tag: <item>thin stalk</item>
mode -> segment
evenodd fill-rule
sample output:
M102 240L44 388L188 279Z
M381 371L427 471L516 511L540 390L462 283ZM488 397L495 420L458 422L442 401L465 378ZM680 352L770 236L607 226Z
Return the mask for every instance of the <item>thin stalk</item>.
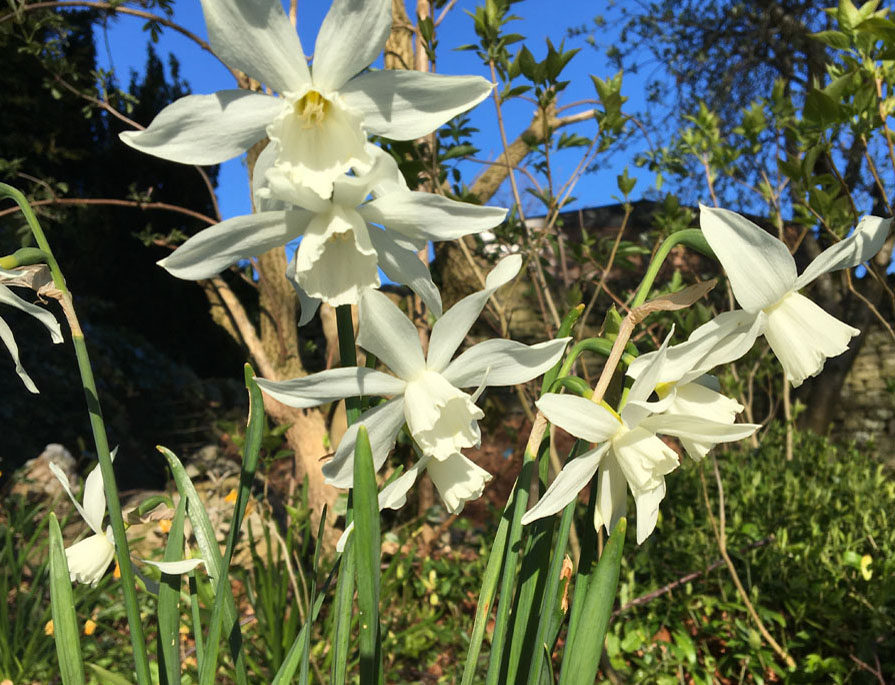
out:
M660 269L671 250L678 244L683 244L707 256L714 258L714 254L705 240L701 231L697 229L685 229L671 234L662 244L657 251L648 268L637 291L631 307L633 309L643 304L647 298Z
M152 685L146 648L147 643L143 632L126 534L101 407L83 333L76 315L71 294L67 287L62 273L39 223L23 194L9 185L0 183L0 197L9 197L18 204L30 228L39 247L46 255L55 286L60 292L60 301L71 331L95 445L100 467L121 577L121 583L134 657L136 677L139 685Z

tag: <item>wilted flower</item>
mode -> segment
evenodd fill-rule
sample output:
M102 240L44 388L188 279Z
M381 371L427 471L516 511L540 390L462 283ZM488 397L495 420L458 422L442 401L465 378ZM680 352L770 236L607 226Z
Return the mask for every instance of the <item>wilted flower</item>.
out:
M371 163L365 143L367 133L397 140L411 140L426 135L451 118L477 104L489 94L493 84L478 76L453 77L407 70L363 71L381 54L391 28L391 0L335 0L323 22L315 44L313 65L309 68L298 37L278 0L202 0L211 48L225 63L270 87L279 97L245 90L227 90L208 95L192 95L181 98L161 111L145 131L121 133L122 141L143 152L182 163L213 165L240 154L267 135L276 149L276 165L294 183L305 185L322 198L331 196L333 180L351 168L362 168Z
M54 316L49 312L16 296L8 287L0 283L0 303L9 305L28 313L42 323L50 332L52 341L57 344L63 342L63 338L60 327ZM7 348L14 362L16 371L30 392L35 393L39 392L36 386L21 364L18 352L18 347L14 338L12 331L0 316L0 338ZM0 279L4 276L14 277L18 274L0 269Z
M674 402L674 395L670 393L658 401L648 401L660 381L670 334L659 351L645 367L630 389L626 402L619 415L604 403L597 404L583 397L547 393L536 404L549 421L578 437L598 446L569 461L536 504L523 517L522 522L526 524L559 511L572 501L599 470L594 526L604 525L608 533L626 512L626 489L630 487L637 509L637 543L641 543L652 533L657 521L659 505L666 492L664 476L678 467L677 454L656 435L665 434L700 443L715 443L739 440L755 431L759 426L714 421L701 416L662 413Z
M289 406L305 408L352 396L392 396L388 401L366 412L347 430L332 460L322 468L330 485L349 488L353 480L353 456L358 426L367 427L376 469L380 469L405 421L424 457L393 483L384 500L399 505L422 469L427 469L448 510L456 514L466 501L479 496L490 475L463 455L460 450L480 444L479 420L484 415L474 402L485 386L515 385L537 377L556 363L568 342L568 338L528 346L511 340L490 340L474 345L450 361L492 293L517 275L522 261L518 254L503 259L486 278L486 288L459 301L433 325L427 357L423 352L415 326L382 292L367 290L360 299L358 344L390 368L394 376L367 368L340 368L281 383L258 378L258 384L268 395ZM471 396L459 388L478 387Z
M832 316L798 292L824 273L856 266L878 253L890 232L893 220L870 216L863 217L854 232L847 238L824 250L801 275L797 275L795 262L786 245L747 219L731 211L701 206L700 223L706 239L727 273L734 295L744 311L732 312L726 321L728 327L738 326L744 331L755 331L750 324L757 319L759 324L758 334L763 334L795 387L822 370L826 358L839 355L847 349L849 340L861 332Z

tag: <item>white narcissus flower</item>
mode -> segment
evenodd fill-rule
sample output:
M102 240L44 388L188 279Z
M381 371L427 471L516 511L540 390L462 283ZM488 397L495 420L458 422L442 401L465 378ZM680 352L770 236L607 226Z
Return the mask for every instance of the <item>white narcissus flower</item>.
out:
M145 131L121 133L121 140L140 151L177 162L204 165L217 164L242 153L267 135L277 148L276 165L295 183L305 185L324 198L331 196L333 180L353 167L362 167L370 162L365 145L368 133L396 140L411 140L426 135L451 118L477 104L491 92L492 84L479 76L446 76L407 70L363 71L381 54L390 31L392 0L335 0L322 23L315 45L313 65L309 68L298 37L278 0L202 0L211 48L221 60L271 88L279 97L245 90L227 90L208 95L192 95L181 98L161 111Z
M435 194L409 191L392 156L374 146L369 146L372 167L356 176L343 176L335 181L332 198L323 199L293 184L273 164L274 149L269 145L259 158L255 170L255 192L261 212L224 221L193 236L159 264L175 276L191 280L208 278L241 259L252 257L301 237L301 243L286 273L300 295L302 308L300 326L310 320L321 300L333 306L358 303L361 291L379 286L378 267L394 282L408 284L437 316L441 314L441 300L427 267L416 253L429 240L449 240L494 227L504 219L507 210L454 201ZM270 185L264 188L265 177Z
M670 398L669 403L662 413L666 415L698 416L722 423L733 424L744 407L735 400L721 394L718 379L705 373L717 366L740 358L749 350L760 332L761 320L740 317L736 311L722 314L694 331L685 343L667 347L655 390L660 399ZM679 439L687 454L696 461L701 461L714 446L714 442L702 442L682 434ZM641 354L628 366L627 375L636 380L658 355L658 351Z
M60 482L79 513L94 534L76 543L65 550L71 581L96 586L115 556L114 538L111 525L103 531L102 524L106 511L106 502L102 477L99 464L90 472L85 480L83 492L83 504L79 503L72 492L68 478L56 463L50 462L49 466L52 473ZM141 561L159 568L163 573L178 574L192 570L204 561L200 557L170 562Z
M657 354L645 367L630 389L627 401L619 415L607 406L578 396L549 393L540 398L536 404L549 421L577 437L598 445L594 448L569 461L536 504L522 518L523 525L558 512L571 502L599 470L593 526L604 525L609 533L626 511L626 489L630 488L637 510L637 544L642 543L653 531L657 522L659 505L666 492L664 477L678 466L677 454L656 435L663 434L703 443L729 442L747 437L759 427L751 424L730 424L709 419L702 416L661 414L673 401L672 394L657 402L648 401L662 375L669 336Z
M826 358L839 355L847 349L850 339L861 332L835 318L798 292L824 273L856 266L876 255L882 247L892 228L892 220L865 215L850 236L825 250L798 276L794 258L783 243L747 219L731 211L700 206L700 224L706 239L727 273L735 298L744 311L733 312L729 325L760 320L760 329L795 387L799 387L806 378L817 375L823 368Z
M49 330L53 344L64 342L60 327L54 316L49 312L16 296L8 287L0 283L0 303L12 306L29 314L42 323ZM0 316L0 338L8 350L14 362L16 372L22 380L28 390L33 393L39 392L33 381L24 369L19 358L18 348L11 329ZM17 273L0 269L0 278L5 277L15 278Z
M485 386L515 385L535 378L550 368L560 359L569 337L529 346L511 340L495 339L476 344L450 361L492 293L512 279L521 268L521 257L515 255L502 259L487 277L485 289L462 299L434 323L427 353L425 357L414 325L384 294L368 289L360 299L358 344L388 367L394 376L368 368L340 368L285 382L256 379L263 392L288 406L305 408L353 396L392 396L388 401L364 413L347 431L330 462L322 468L328 483L337 487L352 487L354 454L358 426L367 426L375 468L380 469L405 422L424 456L379 498L382 506L399 506L421 470L427 469L448 511L458 514L466 501L480 496L490 475L463 455L460 450L480 444L478 421L484 415L474 402ZM460 388L479 388L472 396Z

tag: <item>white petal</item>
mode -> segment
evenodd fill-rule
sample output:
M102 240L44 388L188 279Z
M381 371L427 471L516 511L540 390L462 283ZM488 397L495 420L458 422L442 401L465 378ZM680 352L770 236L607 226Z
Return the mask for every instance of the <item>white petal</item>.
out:
M217 164L241 154L264 137L266 128L287 105L283 99L243 90L226 90L208 95L191 95L181 98L164 108L153 120L148 128L140 132L130 131L122 132L119 137L124 143L146 154L181 163L203 165Z
M202 558L192 558L175 561L156 561L141 559L143 563L148 564L157 568L166 574L175 575L186 573L193 570L205 562Z
M765 319L763 314L751 314L742 309L723 313L694 330L686 342L668 347L666 353L666 360L661 369L659 383L674 383L693 373L697 376L717 366L737 360L748 352L761 332ZM655 357L658 352L650 352L637 357L628 368L627 375L635 379L640 377L647 366Z
M337 94L322 94L313 90L305 93L288 94L290 106L281 110L266 129L267 135L279 148L275 165L286 173L293 184L306 186L322 198L330 198L333 191L333 183L352 167L368 168L372 163L367 148L361 113L345 105Z
M15 370L29 391L36 394L39 392L36 386L21 364L18 352L18 347L15 341L12 331L2 318L0 318L0 339L7 348L13 360L15 366Z
M433 282L428 266L421 260L416 252L406 249L393 240L388 231L369 226L369 236L378 256L379 267L391 281L408 285L423 301L436 318L442 316L442 304L440 294Z
M84 518L92 530L99 533L102 529L102 523L106 510L106 502L103 479L100 467L98 463L86 477L83 492L83 500Z
M309 72L299 39L279 0L201 0L209 36L209 41L215 54L231 67L236 68L279 92L296 90L310 81Z
M661 483L653 489L634 494L637 520L637 527L636 538L637 544L641 544L652 533L656 526L660 504L666 493L666 486L663 478Z
M90 536L73 545L65 550L71 582L87 583L94 586L98 583L114 558L115 549L108 532L105 534L101 533Z
M668 346L674 331L674 325L660 347L642 370L631 387L628 394L628 403L635 403L646 402L657 386L665 376L664 369L666 363Z
M368 229L362 218L353 209L333 204L329 212L317 215L309 222L295 256L295 280L310 297L317 298L335 307L341 305L358 303L362 290L379 287L377 252L371 242Z
M326 90L338 90L351 78L370 65L382 52L391 27L391 2L387 0L334 0L318 32L313 59L313 78L315 86Z
M321 303L321 299L310 297L298 283L295 277L296 260L293 258L287 267L286 276L298 296L300 309L300 317L297 325L301 327L310 322L319 307Z
M444 370L481 312L491 294L514 278L521 268L522 258L515 254L502 259L487 276L484 290L474 293L460 300L434 324L430 337L427 361L429 368L438 371Z
M663 414L650 417L641 422L640 427L651 432L691 439L700 442L715 444L725 442L733 442L752 435L760 426L756 424L719 422L700 416L691 416L675 414Z
M476 386L483 383L488 386L501 386L521 384L541 375L554 366L561 357L570 338L562 338L529 346L516 341L500 339L491 339L473 346L466 350L450 363L443 373L450 382L458 387Z
M477 205L451 200L442 196L418 191L398 192L384 194L358 209L367 220L403 234L412 239L423 239L437 241L452 240L463 236L488 230L500 224L505 218L507 210L503 208Z
M671 414L695 416L720 422L733 423L736 417L744 408L740 403L733 399L725 396L709 385L711 381L717 382L716 378L709 376L704 376L697 382L678 384L675 388L675 398L666 413Z
M603 407L587 399L573 395L562 395L554 393L547 393L536 401L536 405L551 423L562 428L573 435L593 443L603 442L613 437L621 427L619 420Z
M558 512L575 499L578 494L590 481L597 469L603 456L609 448L608 443L595 449L590 450L567 462L547 490L538 501L521 519L523 525Z
M404 392L405 406L405 416L408 428L424 454L438 460L444 460L466 448L479 446L481 434L477 423L484 415L481 409L476 406L470 396L456 388L437 372L425 371L407 384Z
M434 459L428 462L427 471L437 489L448 512L452 514L459 514L467 501L479 498L482 494L486 483L492 479L492 475L461 454L457 453L444 460Z
M700 223L704 236L721 263L728 277L736 299L745 311L756 312L772 305L794 288L796 281L796 265L787 247L780 241L747 219L729 210L710 208L700 204Z
M364 349L372 353L399 377L405 380L412 380L426 369L425 363L417 329L413 324L391 301L384 293L368 289L362 294L360 303L357 344Z
M594 528L598 530L601 525L605 527L607 534L611 533L619 519L627 513L627 482L614 454L610 452L602 461L598 472L598 480L596 486L598 488L594 512Z
M633 494L637 494L658 487L666 474L678 467L679 463L676 452L652 433L642 428L635 428L615 438L612 442L612 449Z
M371 133L395 140L411 140L428 134L456 115L473 107L490 94L493 84L479 76L451 76L403 70L384 70L365 73L349 81L340 91L345 100L364 113L364 126Z
M0 283L0 303L12 306L27 313L38 320L50 333L53 344L61 344L64 340L59 323L53 315L48 311L17 296L7 287Z
M797 290L805 287L822 274L855 266L869 260L881 250L892 228L893 220L872 216L864 216L853 233L845 239L828 248L818 255L798 278L795 285Z
M767 312L767 321L764 334L770 346L789 376L793 387L798 387L808 377L817 375L823 368L826 358L837 356L847 349L851 338L860 334L859 330L850 326L830 315L809 299L797 293L791 293Z
M281 246L301 235L311 217L305 209L265 212L234 217L197 233L158 264L177 277L188 280L199 280L212 277L238 261L259 255Z
M404 397L397 397L364 413L357 422L349 427L342 439L332 459L323 466L322 470L328 484L340 488L349 488L353 486L354 451L358 427L363 424L368 430L375 470L381 468L394 444L398 432L404 424Z
M96 526L93 524L94 517L88 514L75 497L71 489L69 481L66 475L56 463L50 461L49 468L51 472L61 484L71 500L81 517L90 527L96 535L102 535L101 519L100 525Z
M261 378L255 379L259 386L267 395L288 406L299 408L307 408L349 397L366 396L382 396L399 395L404 392L405 382L387 374L375 370L362 367L347 367L328 370L307 376L284 381L272 381Z

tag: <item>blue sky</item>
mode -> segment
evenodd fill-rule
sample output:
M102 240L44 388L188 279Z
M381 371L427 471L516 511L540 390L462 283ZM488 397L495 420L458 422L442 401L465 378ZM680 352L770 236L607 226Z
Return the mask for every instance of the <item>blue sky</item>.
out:
M546 51L546 37L558 44L566 35L568 27L590 23L596 14L607 11L603 1L567 0L558 3L541 0L527 0L514 6L514 11L521 19L512 23L508 30L528 36L527 44L536 59L542 59ZM117 70L120 83L126 83L131 70L141 71L145 63L149 35L143 29L143 20L134 17L120 16L109 20L105 34L98 29L97 43L100 66ZM182 77L186 79L195 93L206 93L234 87L232 76L219 62L188 39L173 31L165 30L156 48L164 61L170 52L180 60ZM489 77L486 67L479 62L474 52L454 51L457 45L475 42L472 20L464 10L474 10L477 0L459 0L438 30L438 71L447 74L476 74ZM616 202L616 176L629 164L631 174L641 178L632 195L639 198L653 181L652 174L634 168L630 161L638 146L604 160L607 168L581 178L574 193L578 200L570 208L597 206ZM560 104L596 97L589 74L606 78L616 71L597 51L586 45L583 38L566 39L566 47L582 47L581 51L567 66L564 77L572 82L562 95ZM250 205L245 166L241 158L222 164L218 193L222 212L225 218L250 212ZM472 112L473 123L480 131L475 140L482 157L494 159L501 150L493 103L488 99ZM328 0L298 0L298 30L306 52L312 52L317 30L329 6ZM177 0L174 4L174 20L198 35L207 38L199 0ZM528 102L515 100L505 105L504 115L510 141L530 122L535 106ZM554 158L554 177L564 181L579 163L580 151L571 150ZM628 77L622 93L629 97L632 110L643 107L641 81ZM590 121L577 126L576 131L591 138L596 131L596 123ZM509 190L503 190L491 201L496 204L509 204ZM465 180L471 182L479 166L470 164L464 166Z

